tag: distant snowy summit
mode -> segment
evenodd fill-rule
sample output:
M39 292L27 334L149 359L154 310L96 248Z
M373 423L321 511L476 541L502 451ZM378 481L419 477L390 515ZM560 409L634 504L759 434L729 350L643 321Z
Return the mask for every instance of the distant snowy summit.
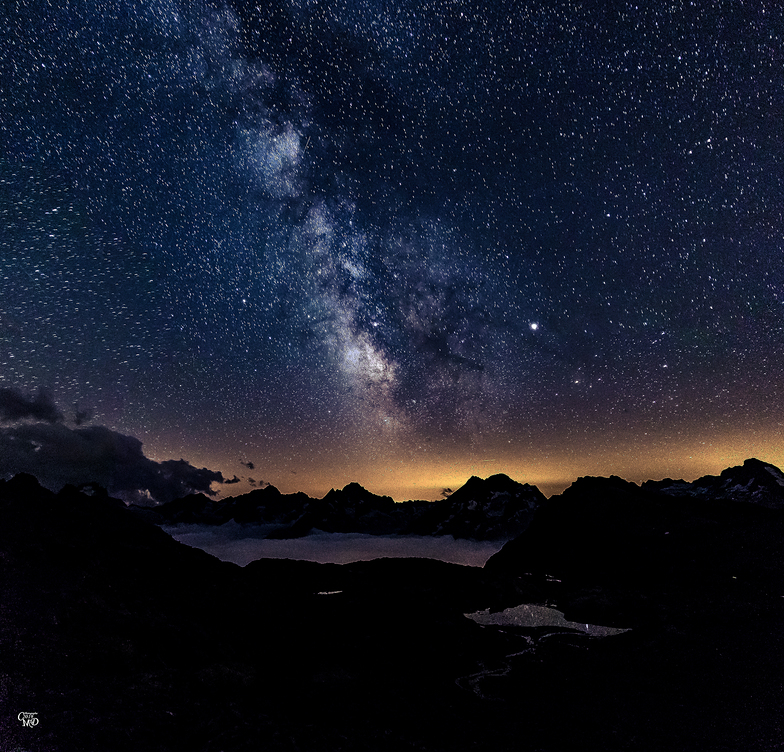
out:
M507 540L518 535L526 529L539 506L546 502L546 497L534 486L518 483L502 473L484 479L472 476L464 486L445 498L434 501L409 501L396 503L391 497L373 494L354 482L338 490L332 489L323 499L314 499L303 493L283 494L272 485L237 497L215 501L202 494L191 495L153 508L135 508L138 514L161 525L185 523L221 525L230 521L257 526L259 537L278 538L298 538L315 531L383 535L451 536L476 540Z
M746 459L742 466L737 466L726 469L718 476L706 475L690 483L682 480L665 479L660 481L648 481L642 484L643 489L672 496L687 496L705 499L723 499L753 503L770 508L784 508L784 473L777 467L754 458Z

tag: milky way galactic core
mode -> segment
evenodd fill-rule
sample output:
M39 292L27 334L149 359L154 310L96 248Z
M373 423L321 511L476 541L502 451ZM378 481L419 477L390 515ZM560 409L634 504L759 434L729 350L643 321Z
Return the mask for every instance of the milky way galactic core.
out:
M281 0L269 3L156 1L108 3L20 0L3 11L0 190L0 386L32 398L42 387L63 412L57 439L26 423L27 441L62 442L88 424L139 439L154 462L183 457L238 483L212 486L222 494L243 492L261 482L317 494L353 480L397 498L431 498L475 475L503 472L553 492L580 475L616 473L629 478L696 476L756 455L782 465L784 334L783 204L784 10L773 2L391 2ZM17 423L5 427L3 442L20 441Z

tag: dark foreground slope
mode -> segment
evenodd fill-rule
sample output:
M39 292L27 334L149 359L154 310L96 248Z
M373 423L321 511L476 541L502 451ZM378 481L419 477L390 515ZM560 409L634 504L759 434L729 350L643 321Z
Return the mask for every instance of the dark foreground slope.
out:
M482 570L427 560L383 560L342 567L275 560L258 562L244 569L179 544L111 499L85 496L71 489L54 496L29 477L21 476L0 484L0 645L0 689L3 711L0 720L0 750L276 750L460 749L463 732L478 733L481 728L466 720L480 711L478 699L455 685L455 677L473 670L479 657L504 654L507 644L461 616L492 601L503 580L488 581ZM16 718L20 712L37 712L38 726L27 728Z
M25 476L0 485L0 700L0 752L72 750L435 750L530 750L540 752L572 750L780 750L784 742L781 726L784 606L781 557L784 528L781 512L745 504L690 502L693 506L615 480L588 482L541 507L527 532L500 552L484 570L425 560L380 560L341 566L263 559L242 569L183 546L110 499L69 490L54 496ZM563 605L569 618L634 627L623 635L596 640L574 630L542 627L479 627L463 613L545 600ZM38 726L26 729L16 718L20 712L37 712Z
M527 531L488 560L486 571L520 577L522 582L539 585L549 602L556 604L569 619L632 628L631 632L604 642L589 656L595 671L567 685L560 702L579 704L597 734L602 723L625 750L784 750L784 559L784 515L782 511L718 496L708 499L688 494L680 498L642 488L615 477L581 479L541 510ZM518 690L526 697L527 688L518 686L523 674L494 688L509 700Z

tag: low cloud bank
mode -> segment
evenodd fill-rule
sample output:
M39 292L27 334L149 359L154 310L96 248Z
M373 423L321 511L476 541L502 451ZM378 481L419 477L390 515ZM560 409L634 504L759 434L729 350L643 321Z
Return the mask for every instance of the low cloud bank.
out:
M96 481L112 494L126 501L144 504L162 503L193 493L217 494L211 488L212 483L224 483L221 472L195 467L183 459L158 462L146 457L142 450L142 442L134 437L122 434L102 426L68 427L62 423L62 415L49 395L41 390L35 398L28 398L16 389L0 389L0 419L7 421L34 419L45 422L29 423L23 422L0 428L0 477L8 478L20 472L31 473L47 488L56 492L68 483L78 486Z
M185 524L163 528L179 542L205 551L222 560L243 566L259 558L285 558L339 564L383 558L429 558L462 565L481 566L502 547L503 542L472 541L444 536L375 536L359 534L319 533L296 539L281 540L246 537L254 529L230 522L218 527Z

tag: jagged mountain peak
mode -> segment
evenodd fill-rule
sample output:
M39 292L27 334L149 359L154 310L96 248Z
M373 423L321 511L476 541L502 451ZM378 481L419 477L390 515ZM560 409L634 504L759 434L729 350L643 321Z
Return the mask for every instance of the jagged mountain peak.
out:
M486 484L491 485L506 485L510 484L521 485L528 485L526 484L522 484L517 481L515 481L507 475L503 473L497 473L488 477L485 481Z
M325 501L338 498L376 497L376 495L366 489L357 482L350 482L342 488L331 488L329 492L322 498Z
M496 473L486 478L482 478L477 476L471 476L458 490L477 488L480 489L488 489L511 488L515 489L526 488L534 488L535 486L515 480L503 473Z
M771 463L767 463L755 458L750 458L745 460L742 466L736 466L725 469L720 473L719 477L723 479L733 479L738 478L747 479L754 478L767 485L772 482L779 486L784 486L784 475L780 469Z
M254 489L245 495L255 498L278 497L282 495L281 491L275 486L269 483L268 485Z
M366 494L370 492L357 482L350 482L344 486L342 490L346 493L361 493Z
M568 487L563 493L564 495L602 493L603 494L625 492L629 490L636 490L640 488L635 483L626 480L616 475L612 475L608 477L596 476L581 476Z
M352 482L340 489L332 489L323 497L322 502L329 504L348 505L364 504L366 505L386 507L394 505L394 501L391 497L378 495L366 489L357 482Z
M755 458L748 458L740 465L726 468L718 475L705 475L690 483L686 481L666 479L659 481L646 481L642 486L647 490L677 497L695 497L707 499L723 499L753 503L772 508L784 508L784 474L777 466Z
M414 522L408 532L423 535L450 535L456 538L470 538L486 540L510 538L520 533L528 526L537 508L546 501L545 496L535 487L515 481L504 474L499 473L484 479L474 476L470 477L465 484L448 496L430 504Z
M472 476L458 489L446 498L451 498L456 494L462 492L480 492L488 490L515 489L525 485L515 481L505 474L499 473L490 476L485 479L476 476Z

